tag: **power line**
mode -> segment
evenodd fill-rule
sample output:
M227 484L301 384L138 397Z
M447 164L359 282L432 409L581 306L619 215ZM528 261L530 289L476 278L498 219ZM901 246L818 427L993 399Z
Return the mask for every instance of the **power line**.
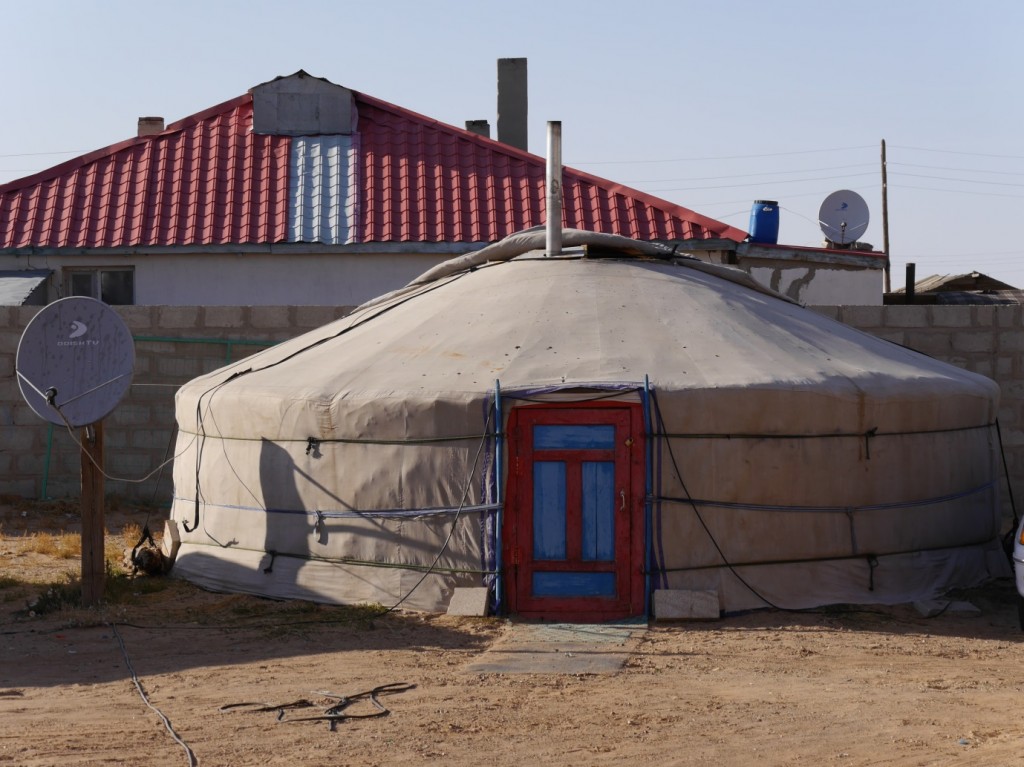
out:
M750 183L743 183L720 185L675 188L659 189L650 189L649 192L654 193L689 191L700 191L712 189L719 189L758 186L799 183L827 180L848 178L858 176L867 176L876 175L876 171L858 173L800 179L792 179Z
M719 175L700 177L679 177L639 180L626 180L619 183L631 184L662 183L676 181L694 181L745 178L756 176L805 173L857 168L876 167L876 165L867 163L858 164L789 170L767 171L759 173L751 173L727 175ZM767 181L758 183L771 183L771 178Z
M908 173L900 173L899 176L906 177L919 178L948 181L952 182L991 185L1011 187L1024 187L1023 183L1015 183L991 181L977 180L920 174Z
M4 154L0 154L0 158L26 157L35 156L40 156L66 154L81 154L90 150L58 150L60 151L42 152L22 153Z
M987 153L970 152L954 150L933 149L921 147L917 147L902 145L889 145L894 148L918 151L969 156L985 157L1003 159L1019 159L1024 160L1024 156L1018 155L1007 155Z
M731 218L740 215L749 215L751 211L748 207L731 213L725 214L715 214L715 219L721 220Z
M805 216L797 211L784 206L780 205L780 209L784 210L797 216L815 225L815 226L819 226L821 222L817 218L813 219L809 217Z
M692 209L711 207L721 205L730 205L741 204L745 202L749 203L752 201L748 198L746 199L710 202L704 203L687 203L686 206ZM835 189L831 189L826 192L819 191L787 195L786 199L792 199L811 196L818 196L822 198ZM850 191L874 191L878 187L865 187L861 187L851 188Z
M752 159L759 158L797 155L818 153L848 151L875 148L875 145L856 146L822 149L802 150L757 154L722 156L712 156L664 159L624 160L596 161L577 161L567 164L575 166L586 165L633 164L667 163L672 162L690 162L716 160Z
M925 191L950 193L967 195L982 196L993 196L1006 198L1019 199L1024 198L1024 195L1016 195L993 192L970 191L959 189L946 189L934 187L923 187L898 184L890 184L889 186L895 188Z
M907 261L916 261L932 264L943 264L966 261L971 259L984 261L996 265L1019 265L1022 254L999 256L992 256L980 253L945 254L938 256L927 254L914 254L906 255L900 253L892 255L892 258Z
M990 170L970 168L965 168L949 167L888 161L886 165L895 166L921 168L936 170L942 170L958 172L977 173L996 175L1024 176L1024 171L1019 172L1009 171Z
M1017 250L1001 251L976 252L969 255L978 256L1024 255L1024 249L1015 249ZM911 258L915 257L928 258L963 257L964 254L927 254L914 254L903 257Z

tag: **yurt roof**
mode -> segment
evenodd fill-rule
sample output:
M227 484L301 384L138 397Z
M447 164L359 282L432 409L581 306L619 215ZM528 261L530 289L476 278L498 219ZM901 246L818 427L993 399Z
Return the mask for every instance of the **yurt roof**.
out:
M189 383L178 394L179 421L229 393L240 414L203 422L204 431L226 436L275 438L289 432L328 437L353 426L346 414L358 405L417 401L419 411L440 400L474 402L500 382L502 388L603 387L650 380L653 389L690 394L689 427L697 431L740 430L759 433L869 429L898 421L901 429L953 428L991 422L999 393L994 382L833 321L757 284L742 271L708 264L657 245L565 229L561 256L545 255L542 231L524 233L441 265L403 289L366 304L340 320Z

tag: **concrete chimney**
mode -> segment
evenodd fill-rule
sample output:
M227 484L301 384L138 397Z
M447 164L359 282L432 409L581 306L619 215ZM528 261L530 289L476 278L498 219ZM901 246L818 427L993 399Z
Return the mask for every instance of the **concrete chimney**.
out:
M490 126L488 120L467 120L465 123L466 130L486 138L490 138Z
M528 106L527 91L527 58L504 58L498 60L497 139L502 142L528 152L527 119Z
M138 123L137 136L140 137L158 134L164 131L165 127L164 117L155 116L138 117Z

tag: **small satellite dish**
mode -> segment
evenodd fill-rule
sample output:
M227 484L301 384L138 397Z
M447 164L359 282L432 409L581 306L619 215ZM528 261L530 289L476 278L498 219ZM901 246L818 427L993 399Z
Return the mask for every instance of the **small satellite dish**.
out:
M825 236L830 242L838 244L853 244L866 232L869 221L869 213L867 204L861 196L850 190L841 190L832 193L825 198L819 210L819 224Z
M32 410L43 419L58 425L85 426L97 423L114 410L131 384L135 355L133 338L123 320L106 304L88 297L69 297L49 304L36 315L25 328L18 346L15 367L21 393Z

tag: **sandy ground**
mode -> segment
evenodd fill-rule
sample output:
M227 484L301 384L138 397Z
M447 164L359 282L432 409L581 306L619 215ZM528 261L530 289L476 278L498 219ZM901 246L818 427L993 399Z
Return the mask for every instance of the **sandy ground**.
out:
M76 530L73 507L40 507L11 500L0 506L0 765L189 765L188 747L201 765L519 765L523 764L782 765L1024 765L1024 650L1012 582L998 582L964 596L980 609L976 614L949 611L927 620L908 608L831 609L808 613L758 612L707 623L638 627L622 668L614 673L479 673L469 668L523 627L508 621L353 610L212 594L166 578L113 579L106 604L96 609L45 609L67 592L65 572L77 573L78 560L38 544L40 531ZM298 717L320 715L336 701L322 692L348 696L394 682L416 687L378 697L388 716L344 719L332 730L327 721L295 721ZM108 514L108 552L121 550L125 523L143 524L145 512L121 511ZM221 707L250 702L277 706L302 700L314 705L277 712ZM380 711L362 698L345 710L358 716ZM29 616L27 605L42 595L41 615ZM181 743L167 731L159 715L166 717ZM153 707L142 701L133 674Z

